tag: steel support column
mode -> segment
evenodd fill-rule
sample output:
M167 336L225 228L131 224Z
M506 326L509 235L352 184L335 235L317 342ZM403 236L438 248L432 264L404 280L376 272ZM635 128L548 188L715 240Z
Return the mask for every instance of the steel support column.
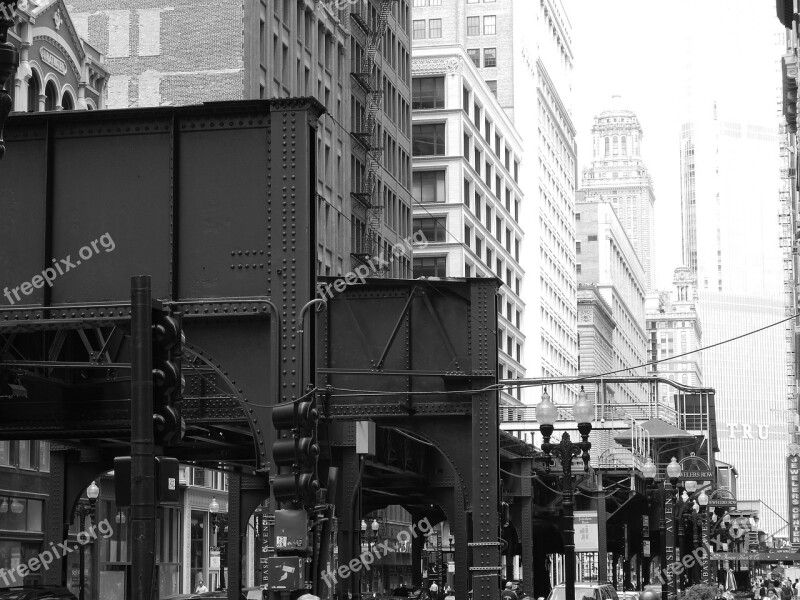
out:
M50 457L50 473L49 477L50 491L48 500L45 504L46 510L44 547L57 546L67 539L68 526L65 520L66 488L67 484L67 454L72 451L57 448L55 444L51 444ZM46 585L63 586L66 582L66 564L62 555L53 554L54 559L49 568L43 572L43 581Z
M607 556L608 552L607 535L607 523L606 500L601 496L596 501L598 528L598 581L608 581L608 571ZM603 477L602 472L598 472L597 489L603 490ZM614 569L614 575L616 578L616 569Z
M520 539L522 547L521 563L522 571L523 590L529 594L533 594L533 534L532 530L533 508L533 498L532 481L530 477L525 476L520 479L521 496L515 500L520 504ZM523 474L533 473L533 459L524 459L521 464Z
M234 473L228 473L228 542L227 561L229 566L227 579L229 600L240 600L240 590L243 584L242 564L246 555L244 544L246 537L248 521L258 505L268 498L269 492L269 483L266 475L262 476L251 476Z

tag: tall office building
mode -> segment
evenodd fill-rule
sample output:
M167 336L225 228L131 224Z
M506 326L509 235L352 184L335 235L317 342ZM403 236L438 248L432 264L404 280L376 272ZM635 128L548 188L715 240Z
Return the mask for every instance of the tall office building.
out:
M475 0L414 0L412 23L413 48L461 45L470 58L525 142L519 165L515 160L511 168L519 171L518 178L525 201L520 210L519 222L525 234L520 263L526 275L522 290L527 316L523 325L526 342L523 363L529 376L562 377L577 373L577 286L575 270L575 222L576 158L575 129L571 118L573 58L570 21L561 0L479 2ZM570 386L556 386L549 390L555 403L573 403L577 390ZM539 402L539 394L525 389L523 400Z
M644 269L613 207L609 202L578 202L580 212L576 214L576 232L577 278L582 290L595 289L610 311L610 318L613 328L610 333L611 341L611 370L616 371L632 367L625 375L646 375L643 366L646 358ZM619 384L614 394L615 404L645 403L647 399L647 387L640 384ZM585 359L593 355L596 349L585 348L582 344L582 369ZM581 311L581 331L588 322L589 313ZM597 310L602 313L603 304L597 303ZM598 363L601 368L607 365Z
M697 387L703 385L702 353L692 353L702 347L702 327L697 310L697 298L696 281L688 267L675 268L672 290L648 295L646 302L646 328L648 339L648 362L665 361L648 365L648 373L685 385ZM675 407L672 396L676 391L668 386L659 386L659 400L662 405Z
M642 128L635 113L624 107L620 96L613 96L612 106L595 117L592 131L593 143L591 164L582 171L582 187L586 201L606 201L612 204L645 270L645 287L649 293L654 287L654 259L653 255L655 238L654 197L652 181L641 156Z
M208 4L182 0L159 6L134 0L106 0L100 5L92 0L69 0L77 30L105 53L114 76L108 88L108 108L118 108L200 103L210 101L313 96L328 108L320 122L317 151L318 273L325 275L341 275L377 255L392 256L391 248L411 235L411 199L410 8L408 0L333 0L315 1L276 0L216 1ZM411 256L400 256L373 276L409 277L411 273Z
M698 286L697 310L703 330L703 346L712 345L784 320L783 264L778 227L780 170L777 127L749 124L723 118L718 103L709 101L707 114L698 114L681 128L682 235L684 260ZM738 486L740 500L761 500L770 510L762 510L760 526L769 535L787 536L784 520L788 511L786 485L775 483L786 481L785 451L790 438L786 383L786 344L783 327L777 326L703 352L703 385L715 388L720 459L735 466L740 474Z
M414 250L414 276L496 277L503 281L498 298L499 329L498 333L500 378L515 379L525 376L522 358L525 339L522 331L526 307L520 295L524 272L519 265L523 234L518 219L523 197L519 186L517 165L522 151L522 140L462 47L441 47L415 48L412 62L413 112L413 192L415 200L412 229L424 232L428 244ZM503 391L501 398L505 405L520 403L520 387L513 387Z

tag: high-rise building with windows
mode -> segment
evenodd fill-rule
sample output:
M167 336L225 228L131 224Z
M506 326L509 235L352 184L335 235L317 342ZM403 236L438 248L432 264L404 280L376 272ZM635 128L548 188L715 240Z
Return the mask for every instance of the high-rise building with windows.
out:
M654 289L654 263L653 256L655 231L654 208L655 197L651 178L641 156L642 128L635 113L624 107L620 96L613 96L611 107L596 116L592 130L593 142L591 165L583 169L582 186L587 201L603 200L612 204L645 270L645 286L648 292Z
M574 247L575 243L576 133L571 119L573 57L570 22L562 0L542 0L538 2L503 0L488 2L473 0L414 0L412 20L412 40L414 51L422 47L461 46L518 131L525 143L520 157L513 157L510 168L518 170L518 178L526 203L520 208L519 223L526 235L519 262L526 274L521 294L526 303L527 317L523 325L526 341L523 363L529 376L562 377L577 373L577 290ZM567 386L556 386L550 391L555 403L573 403L577 390ZM524 390L531 402L539 402L538 394Z
M631 242L612 204L600 201L577 203L576 224L576 249L578 281L583 287L578 299L583 308L587 299L586 291L593 290L605 302L595 304L595 310L600 313L609 308L611 313L606 316L614 327L610 330L611 348L611 370L627 375L645 375L644 365L646 354L644 269ZM641 384L618 384L613 393L616 403L627 405L647 402L647 387ZM600 368L606 367L608 362L595 359L595 349L582 345L582 363L589 358ZM586 310L581 311L581 328L589 323L588 318L593 314ZM582 365L582 372L587 368Z
M702 347L702 328L697 309L697 299L696 280L687 266L675 269L672 290L648 295L646 302L646 325L648 341L647 362L664 361L648 365L648 373L686 385L697 387L703 385L702 362L702 353L692 353ZM675 390L667 386L659 386L660 403L665 406L675 406L671 396Z
M697 310L702 326L704 347L716 344L784 320L783 264L778 227L780 173L778 126L743 123L723 117L725 107L709 100L706 113L698 113L680 129L683 241L684 262L697 282L698 293ZM737 485L740 500L761 500L771 509L762 511L760 526L766 533L780 535L787 509L786 485L775 484L786 479L785 451L790 439L789 410L792 404L787 401L786 344L784 328L779 326L703 351L703 384L716 389L716 410L720 459L735 466L741 475Z
M313 96L328 108L318 130L317 151L318 273L340 276L377 255L392 256L391 248L411 235L411 152L410 57L411 13L410 0L330 0L316 1L276 0L216 1L208 4L182 0L163 5L126 0L69 0L77 31L104 52L114 76L108 87L108 108L118 108L200 103L210 101ZM383 271L373 272L373 276L410 277L411 256L399 256Z
M412 64L413 132L413 229L422 231L427 239L425 246L414 249L414 275L420 277L496 277L503 282L498 298L499 331L498 338L500 378L515 379L526 376L523 365L525 304L520 297L524 273L520 265L523 232L519 222L519 212L523 199L516 166L522 153L522 140L511 122L463 49L457 46L428 48L415 48ZM520 403L520 387L504 390L500 397L505 405Z

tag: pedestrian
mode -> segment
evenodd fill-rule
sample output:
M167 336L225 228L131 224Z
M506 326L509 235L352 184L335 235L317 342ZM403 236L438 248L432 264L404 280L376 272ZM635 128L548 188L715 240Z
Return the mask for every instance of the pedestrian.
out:
M798 595L800 595L800 579L796 578L794 584L792 585L794 598L798 598Z
M438 597L439 587L435 580L434 580L430 586L429 588L429 592L431 600L438 600Z
M501 594L501 600L518 600L516 593L512 590L513 586L511 582L507 582L504 589Z

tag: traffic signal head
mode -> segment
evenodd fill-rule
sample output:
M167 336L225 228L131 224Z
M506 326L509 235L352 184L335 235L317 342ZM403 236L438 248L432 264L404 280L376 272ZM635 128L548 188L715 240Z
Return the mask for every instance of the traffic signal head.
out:
M183 427L180 410L180 402L185 384L181 368L182 350L185 339L182 329L182 319L180 313L162 309L154 309L152 317L153 361L152 371L153 375L154 410L153 418L157 441L162 444L176 443L181 440Z
M317 422L319 417L314 398L275 406L272 413L273 424L278 432L272 448L273 462L279 471L272 482L272 492L277 501L290 502L306 505L313 505L320 485L317 475L317 461L320 451L317 441Z

